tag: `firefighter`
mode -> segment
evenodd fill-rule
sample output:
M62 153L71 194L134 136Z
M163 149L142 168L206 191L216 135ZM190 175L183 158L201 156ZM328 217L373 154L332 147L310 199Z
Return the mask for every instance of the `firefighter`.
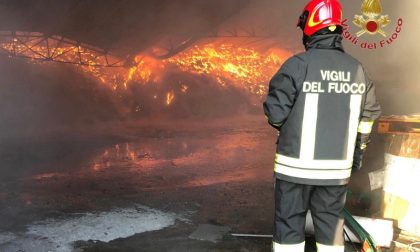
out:
M361 168L363 154L367 146L374 121L379 117L381 110L375 96L375 89L364 68L357 60L345 53L342 44L342 9L338 0L312 0L307 5L299 18L298 26L303 30L303 41L306 51L288 59L270 81L268 94L263 106L269 124L279 131L275 161L275 210L273 252L303 252L305 245L305 225L306 213L310 210L314 224L318 252L335 252L344 251L344 239L343 235L344 221L341 214L346 198L346 187L352 173Z

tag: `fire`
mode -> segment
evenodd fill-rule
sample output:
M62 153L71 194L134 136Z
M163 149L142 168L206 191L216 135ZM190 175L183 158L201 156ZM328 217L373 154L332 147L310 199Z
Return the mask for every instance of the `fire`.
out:
M170 62L178 66L182 71L210 75L223 87L227 84L231 84L239 88L243 88L259 96L263 96L266 92L268 82L278 69L281 64L289 54L283 50L277 49L264 53L260 53L256 50L251 48L245 48L237 47L233 44L223 44L218 46L214 44L206 44L202 46L197 45L168 60Z
M125 82L124 83L124 87L127 88L127 86L128 82L132 80L134 74L137 70L137 66L133 66L135 67L132 67L129 69L127 78Z
M160 75L159 73L165 71L165 66L164 62L162 62L151 57L143 55L137 55L134 60L135 66L131 68L125 78L127 83L130 81L139 82L143 84L151 82L155 82L156 83L160 81Z
M129 85L133 83L142 84L152 83L157 83L162 80L159 78L163 75L159 74L165 71L165 63L161 61L155 59L149 56L143 55L137 55L132 63L135 65L127 69L123 68L107 68L91 66L81 66L81 68L84 73L97 79L102 83L110 85L114 90L123 89L127 89Z
M142 54L135 56L131 67L126 68L120 67L108 68L99 66L107 59L99 56L93 51L81 46L67 46L59 47L52 52L56 61L64 61L78 62L82 55L84 61L75 66L84 73L114 90L123 90L128 89L129 85L142 84L161 83L167 69L169 68L193 74L209 76L222 87L232 85L239 89L243 89L259 97L265 96L268 82L278 69L281 64L290 53L279 48L268 50L240 47L234 43L218 42L198 44L168 59L161 60ZM0 42L0 48L9 52L31 59L41 59L40 52L45 52L45 45L38 45L34 41L31 50L13 40ZM166 105L171 105L175 97L174 90L166 94ZM184 84L180 88L181 92L187 94L188 86ZM31 60L32 63L43 62Z
M166 94L166 105L169 105L167 106L171 105L175 97L174 91L173 90L169 92Z

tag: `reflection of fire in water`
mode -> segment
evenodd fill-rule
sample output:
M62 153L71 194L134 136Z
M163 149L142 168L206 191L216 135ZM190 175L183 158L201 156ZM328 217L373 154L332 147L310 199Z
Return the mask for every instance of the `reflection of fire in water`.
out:
M34 176L34 179L37 180L51 179L52 178L62 177L65 175L57 172L53 172L51 173L45 173Z
M96 157L93 161L91 165L91 169L96 172L111 168L126 167L123 165L119 162L126 162L130 163L135 167L144 167L144 165L154 165L162 163L162 160L154 160L147 149L134 149L131 143L126 143L123 145L117 144L113 147L106 150L101 154Z
M173 90L169 92L166 94L166 105L169 105L167 106L171 105L174 99L175 95Z
M170 190L176 188L190 188L240 181L251 180L256 178L260 179L263 172L259 168L261 164L261 157L257 155L252 155L252 151L261 147L261 137L271 135L247 128L233 131L226 131L225 126L215 128L214 134L190 134L193 129L201 132L204 124L207 128L208 122L187 129L176 123L172 126L185 129L182 133L169 136L165 133L161 135L142 137L132 142L122 143L111 145L100 150L94 155L83 161L79 165L69 164L58 172L51 173L51 168L47 166L44 174L35 174L29 178L43 183L36 183L41 186L47 185L67 188L66 185L81 185L78 187L74 186L75 193L82 191L84 195L98 195L109 194L114 195L113 188L117 188L131 193L133 189L138 192L150 190ZM250 121L243 121L243 124L249 125ZM123 189L119 188L121 184L127 185ZM36 194L37 199L44 194ZM270 174L268 170L266 174Z
M84 48L80 46L71 46L60 48L54 51L55 57L61 57L65 60L70 61L82 54L87 59L84 64L77 67L90 76L107 85L114 90L122 90L127 89L129 85L136 83L141 84L156 83L160 83L167 68L176 69L189 73L209 76L222 86L231 85L246 90L255 95L262 97L266 91L267 83L272 75L276 72L280 65L289 54L288 52L278 49L268 51L239 47L232 43L214 44L216 43L202 43L204 44L194 46L166 60L159 60L152 57L140 54L135 57L133 62L133 66L127 69L123 68L111 68L99 67L105 60L94 53L96 52ZM24 45L15 44L13 41L0 43L0 47L9 52L16 52L21 56L36 59L41 57L36 53L45 51L44 45L40 45L34 44L29 51ZM176 94L172 91L167 93L165 103L171 106ZM181 85L181 92L187 93L188 89L188 85ZM35 63L34 59L31 62Z
M188 86L183 84L181 87L181 92L186 93L188 92Z

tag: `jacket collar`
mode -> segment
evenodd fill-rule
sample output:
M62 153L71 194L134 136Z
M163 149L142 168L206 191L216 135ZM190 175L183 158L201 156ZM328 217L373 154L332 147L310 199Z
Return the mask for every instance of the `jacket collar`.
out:
M305 46L306 50L309 50L314 48L319 49L336 49L344 52L344 49L342 45L342 39L343 39L342 35L338 34L327 34L325 35L317 35L313 36L307 41Z

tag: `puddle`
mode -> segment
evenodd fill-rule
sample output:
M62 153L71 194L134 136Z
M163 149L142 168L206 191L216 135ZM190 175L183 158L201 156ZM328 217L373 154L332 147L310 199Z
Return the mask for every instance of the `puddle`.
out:
M120 238L126 238L143 232L160 230L169 226L173 225L178 218L175 214L168 213L142 206L138 206L134 208L122 209L118 209L108 212L94 213L74 214L65 219L48 219L28 226L28 231L23 234L0 233L0 251L11 251L40 252L52 251L57 252L69 252L73 251L72 243L76 241L84 241L93 240L107 242Z

